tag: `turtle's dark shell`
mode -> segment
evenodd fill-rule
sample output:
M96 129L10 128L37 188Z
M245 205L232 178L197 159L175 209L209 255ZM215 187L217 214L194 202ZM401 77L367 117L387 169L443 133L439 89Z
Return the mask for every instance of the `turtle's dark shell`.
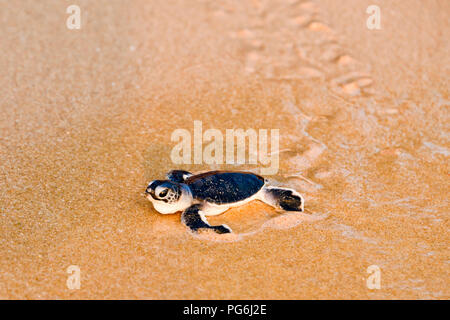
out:
M224 204L238 202L246 199L257 193L263 186L265 182L264 178L253 173L239 172L215 171L192 176L187 179L183 182L189 186L193 195L194 199L205 201L217 204Z

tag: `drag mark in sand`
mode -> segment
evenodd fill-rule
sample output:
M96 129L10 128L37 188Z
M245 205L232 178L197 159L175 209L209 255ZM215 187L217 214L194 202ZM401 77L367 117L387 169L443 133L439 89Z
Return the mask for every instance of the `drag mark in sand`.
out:
M304 114L296 104L292 90L297 85L297 81L312 81L316 80L325 81L330 89L332 95L346 103L352 105L351 98L371 96L375 93L372 88L373 80L370 74L370 67L356 60L340 43L339 36L321 17L319 5L313 1L284 1L280 0L272 1L257 0L250 2L241 2L230 0L217 3L213 7L214 15L227 21L230 15L238 16L236 20L240 21L233 31L229 32L230 38L240 43L244 68L248 74L253 74L267 81L274 81L281 82L285 89L287 98L282 107L284 111L289 113L297 124L298 144L303 137L307 137L310 141L305 152L295 155L288 160L290 164L290 171L289 176L300 175L299 180L305 180L301 173L313 167L315 163L327 148L325 144L309 135L306 128L313 117ZM302 185L309 188L315 182ZM317 184L312 190L321 188ZM323 176L331 176L326 171Z
M215 16L225 18L229 15L246 15L248 19L238 19L246 22L230 33L231 38L240 41L246 73L251 74L255 73L270 81L281 81L294 82L299 80L320 79L325 80L332 91L346 98L357 96L365 96L373 94L371 87L373 80L369 73L369 68L354 58L339 44L339 35L321 18L319 7L314 1L265 1L239 2L230 0L216 4ZM239 10L226 10L238 6Z
M197 234L191 233L196 238L202 240L207 240L217 242L235 242L264 231L266 229L279 229L277 230L289 229L297 226L302 223L310 223L319 221L325 219L329 217L329 212L320 214L309 212L311 213L295 212L289 213L284 213L270 219L265 222L257 229L253 231L237 233L232 233L220 235L216 233L209 231L205 231Z

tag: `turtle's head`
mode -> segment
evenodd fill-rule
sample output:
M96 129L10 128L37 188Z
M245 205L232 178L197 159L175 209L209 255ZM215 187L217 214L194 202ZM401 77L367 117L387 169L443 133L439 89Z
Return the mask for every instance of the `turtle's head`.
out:
M190 195L189 189L184 185L174 182L166 180L152 180L148 185L145 192L146 197L151 201L155 209L159 212L163 214L168 214L183 210L189 206L192 198Z

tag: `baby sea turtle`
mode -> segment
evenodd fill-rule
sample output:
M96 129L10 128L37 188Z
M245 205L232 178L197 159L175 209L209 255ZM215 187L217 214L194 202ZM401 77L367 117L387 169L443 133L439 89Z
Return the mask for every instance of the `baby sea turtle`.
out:
M267 180L260 176L249 172L213 171L194 175L189 172L181 170L172 170L167 175L167 180L154 180L150 182L145 192L146 197L150 200L157 211L163 214L171 214L179 211L183 211L181 218L182 222L195 232L209 228L219 234L232 232L230 228L225 225L213 226L209 225L205 217L220 214L232 207L239 206L253 200L260 200L278 209L289 211L303 211L304 201L301 195L292 189L275 187L267 184Z

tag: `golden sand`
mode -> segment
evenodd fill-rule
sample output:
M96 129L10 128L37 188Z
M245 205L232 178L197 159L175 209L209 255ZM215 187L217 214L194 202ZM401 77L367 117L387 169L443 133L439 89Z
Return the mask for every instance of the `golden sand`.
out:
M366 29L367 9L373 0L263 1L77 1L82 13L81 30L68 30L66 25L68 1L3 1L0 5L0 71L0 283L0 298L42 299L121 298L167 299L377 299L449 299L449 130L450 3L446 1L375 1L381 10L381 30ZM208 220L212 223L227 223L235 233L221 237L209 234L191 235L180 222L180 215L159 216L142 194L147 182L174 168L169 156L174 143L169 139L174 128L192 129L194 120L201 120L205 129L250 128L280 128L280 169L271 182L295 188L305 196L307 213L281 215L257 201ZM82 273L80 290L67 288L68 266L77 265ZM367 288L368 266L377 265L381 271L381 289ZM186 170L234 169L257 170L255 165L209 167L205 164L184 166Z

